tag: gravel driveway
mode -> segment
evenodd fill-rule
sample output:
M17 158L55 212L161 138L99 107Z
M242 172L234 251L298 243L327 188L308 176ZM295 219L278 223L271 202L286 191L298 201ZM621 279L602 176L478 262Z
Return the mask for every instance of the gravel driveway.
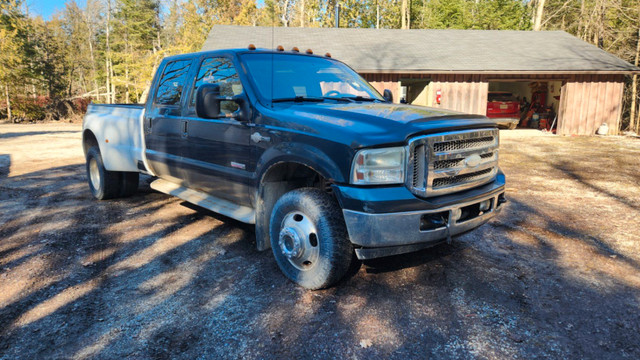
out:
M150 190L147 177L141 179L141 191L133 198L101 202L93 201L86 185L79 125L42 124L38 125L0 125L0 359L27 358L213 358L274 359L345 358L362 359L389 358L588 358L601 359L640 358L640 140L620 137L596 138L557 137L524 130L502 132L501 165L507 176L509 202L501 215L477 230L444 245L412 254L366 262L338 286L322 291L306 291L290 283L280 273L270 252L256 252L253 228Z

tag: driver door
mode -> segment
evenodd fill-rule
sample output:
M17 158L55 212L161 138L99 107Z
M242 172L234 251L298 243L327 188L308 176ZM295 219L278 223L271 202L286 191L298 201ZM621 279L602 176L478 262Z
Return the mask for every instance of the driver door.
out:
M247 118L242 120L224 117L214 119L206 119L198 117L195 110L195 91L201 85L207 83L214 83L220 85L221 96L233 96L243 94L243 87L236 70L232 58L223 56L203 57L199 64L199 68L191 89L188 102L184 109L183 118L188 121L187 135L189 146L184 162L188 169L187 176L189 187L203 191L219 198L225 199L241 205L250 205L249 194L252 178L251 165L254 156L251 148L250 135L251 126ZM238 109L238 105L231 101L222 101L221 106L221 114L231 114Z

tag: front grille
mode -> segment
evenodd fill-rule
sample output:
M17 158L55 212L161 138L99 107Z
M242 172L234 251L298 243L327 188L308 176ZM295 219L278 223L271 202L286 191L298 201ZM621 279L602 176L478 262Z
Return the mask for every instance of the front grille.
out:
M478 148L484 148L491 145L494 141L494 137L485 137L481 138L464 140L458 140L439 142L434 144L433 149L436 152L454 151Z
M492 172L492 169L487 169L479 171L462 175L442 178L434 179L433 183L433 187L435 188L452 185L477 179L481 178L487 175Z
M439 195L468 189L488 182L494 179L498 170L498 148L499 144L498 131L494 129L482 129L453 132L442 134L422 136L410 140L409 145L410 149L409 172L412 176L407 184L411 191L417 195L425 197Z

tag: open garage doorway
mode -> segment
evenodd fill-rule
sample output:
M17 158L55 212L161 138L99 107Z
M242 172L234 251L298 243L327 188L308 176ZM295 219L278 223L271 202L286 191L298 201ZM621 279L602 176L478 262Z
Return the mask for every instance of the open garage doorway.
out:
M489 89L487 105L487 116L496 120L501 127L508 128L529 128L552 131L557 127L557 114L559 109L562 81L556 80L527 81L515 80L497 80L489 82Z
M431 103L429 87L430 79L400 79L401 90L400 91L401 95L400 102L416 105L431 106Z

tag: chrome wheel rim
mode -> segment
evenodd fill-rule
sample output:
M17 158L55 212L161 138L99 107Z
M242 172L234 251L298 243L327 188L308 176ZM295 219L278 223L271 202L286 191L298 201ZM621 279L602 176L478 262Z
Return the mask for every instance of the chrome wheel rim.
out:
M95 158L91 158L91 159L89 163L89 175L91 183L94 189L99 189L100 179L100 173L97 162Z
M319 257L319 243L315 225L307 215L299 211L295 211L287 214L282 221L281 228L279 235L279 246L282 253L287 260L296 268L300 270L308 270L315 266Z

